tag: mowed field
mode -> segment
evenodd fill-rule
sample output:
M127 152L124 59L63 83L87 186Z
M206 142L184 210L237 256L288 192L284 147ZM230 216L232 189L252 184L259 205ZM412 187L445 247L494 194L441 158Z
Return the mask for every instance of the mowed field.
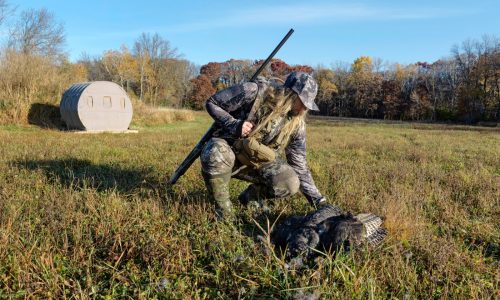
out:
M389 235L383 244L375 248L361 248L349 253L340 253L336 257L326 256L308 269L294 271L270 247L267 236L269 229L278 217L308 213L311 209L302 194L271 203L271 212L265 215L239 207L236 197L247 184L233 179L231 191L239 221L233 226L215 222L212 204L207 198L198 160L173 188L167 185L168 178L212 122L204 113L198 113L194 121L180 121L172 124L138 128L139 134L79 134L32 127L0 126L0 299L33 297L38 298L110 299L114 298L221 299L231 298L364 299L499 298L500 192L500 135L498 130L437 125L347 123L312 120L308 123L308 161L317 185L330 202L354 213L371 212L382 216Z

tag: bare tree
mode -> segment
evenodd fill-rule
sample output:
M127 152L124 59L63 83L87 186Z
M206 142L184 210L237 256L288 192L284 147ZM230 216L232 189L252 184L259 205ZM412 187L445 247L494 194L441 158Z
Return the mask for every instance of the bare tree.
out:
M165 68L168 64L168 59L174 59L179 57L176 48L171 47L170 42L156 33L152 35L148 33L142 33L140 37L135 41L133 54L137 57L139 61L138 63L140 71L140 99L142 100L144 96L144 92L147 91L148 95L151 99L153 103L156 103L161 83L159 77L162 72L162 68Z
M22 12L18 21L10 32L9 43L9 47L26 55L41 55L55 58L63 54L63 46L65 42L65 36L63 24L57 22L53 14L43 7L42 9L30 9Z
M169 41L160 36L157 32L153 35L147 33L142 33L140 37L136 40L135 44L135 48L136 54L140 53L144 55L146 54L152 60L158 60L168 58L176 58L178 57L176 48L172 48Z
M0 26L9 16L9 15L13 14L15 10L15 7L11 7L6 0L0 0Z

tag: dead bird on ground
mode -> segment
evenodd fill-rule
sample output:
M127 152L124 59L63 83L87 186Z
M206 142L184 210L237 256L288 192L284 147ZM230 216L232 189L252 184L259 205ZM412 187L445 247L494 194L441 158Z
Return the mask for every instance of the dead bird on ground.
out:
M279 224L271 234L271 240L281 251L285 250L287 259L292 259L298 257L309 259L313 257L317 254L317 250L331 252L335 252L341 250L348 251L352 248L360 245L365 242L372 246L379 245L387 234L386 230L381 227L382 223L381 218L370 213L360 214L354 216L333 205L325 205L319 209L304 216L292 216L286 219L283 223Z

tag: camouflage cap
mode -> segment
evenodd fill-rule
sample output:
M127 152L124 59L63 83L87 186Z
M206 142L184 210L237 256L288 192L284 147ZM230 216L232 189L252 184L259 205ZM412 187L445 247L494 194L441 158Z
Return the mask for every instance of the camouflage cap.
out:
M284 84L284 86L291 89L296 92L304 105L309 109L318 111L319 109L314 100L317 94L318 88L317 84L313 77L307 73L301 72L291 72L288 76Z

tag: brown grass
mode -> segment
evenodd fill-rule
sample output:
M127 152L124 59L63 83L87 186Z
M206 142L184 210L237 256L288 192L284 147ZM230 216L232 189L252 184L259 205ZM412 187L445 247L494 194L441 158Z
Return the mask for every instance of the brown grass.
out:
M133 104L134 108L134 113L132 122L132 126L155 126L165 124L171 124L177 121L194 121L194 115L193 111L184 109L160 108L151 107L143 103L136 99Z
M234 227L214 222L213 208L207 197L197 162L173 188L167 186L168 177L212 122L203 114L194 113L196 120L143 128L137 135L104 134L79 135L34 127L0 127L0 140L5 141L0 149L0 298L159 298L179 299L222 298L287 298L314 293L326 299L381 298L413 299L498 298L499 282L498 264L500 232L499 179L500 136L495 132L414 129L404 125L311 122L308 127L308 161L317 185L329 200L355 213L369 211L381 215L390 234L382 246L376 249L364 249L332 258L327 256L312 269L299 271L287 269L282 258L271 255L256 236L263 233L254 225L251 213L238 206L235 198L245 186L244 182L233 181L230 190L241 220ZM286 215L310 211L304 198L298 195L275 203L269 216L271 224L281 211ZM256 218L262 228L267 228L265 218Z
M44 128L61 129L65 129L65 125L61 118L59 106L55 104L41 102L37 102L29 105L24 105L17 107L8 107L0 110L0 125L8 125L12 124L25 125L31 124ZM163 125L167 124L171 124L178 121L193 121L195 118L195 113L190 110L183 109L163 108L151 107L137 100L133 100L133 105L134 109L131 127L146 127Z

